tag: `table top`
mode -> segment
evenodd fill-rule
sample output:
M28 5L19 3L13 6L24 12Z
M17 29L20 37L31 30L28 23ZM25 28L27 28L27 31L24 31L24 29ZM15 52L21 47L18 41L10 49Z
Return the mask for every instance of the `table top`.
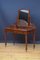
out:
M23 32L28 31L35 30L37 28L33 25L26 27L18 27L14 24L15 25L10 25L10 26L5 28L6 32L7 30L14 31L25 31Z

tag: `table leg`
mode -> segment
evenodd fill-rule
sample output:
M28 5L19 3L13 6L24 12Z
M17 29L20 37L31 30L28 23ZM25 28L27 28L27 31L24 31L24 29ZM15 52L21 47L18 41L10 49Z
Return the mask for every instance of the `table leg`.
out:
M14 43L15 44L16 39L16 35L17 34L13 33L14 39L15 40Z
M35 48L35 32L33 32L33 48Z
M7 44L7 37L6 39L7 35L7 32L4 32L4 36L5 42L5 48Z
M25 37L26 49L27 52L27 35L26 33Z

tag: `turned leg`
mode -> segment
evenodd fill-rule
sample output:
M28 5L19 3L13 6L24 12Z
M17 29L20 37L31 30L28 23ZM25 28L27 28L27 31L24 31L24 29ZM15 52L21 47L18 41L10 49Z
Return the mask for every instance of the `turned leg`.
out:
M35 32L33 32L33 48L35 48Z
M6 39L7 35L7 32L4 31L4 36L5 44L5 48L7 44L7 37Z
M27 35L26 33L25 37L26 49L27 52Z
M13 35L15 41L13 42L15 45L16 38L16 34L14 32Z

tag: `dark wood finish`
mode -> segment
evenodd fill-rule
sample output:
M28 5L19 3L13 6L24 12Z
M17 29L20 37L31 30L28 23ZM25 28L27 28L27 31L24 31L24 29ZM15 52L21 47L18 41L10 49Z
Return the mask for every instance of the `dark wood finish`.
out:
M24 34L25 35L25 39L26 49L27 52L27 34L28 34L32 33L33 37L33 48L35 48L35 36L36 28L33 24L29 24L31 23L30 20L30 10L27 11L29 11L28 16L28 26L26 27L19 27L17 26L20 22L19 18L20 10L18 10L18 15L17 20L15 24L11 25L10 26L5 28L4 31L5 44L6 47L7 43L7 33L9 32L13 32L14 34L14 38L16 35L17 34Z
M35 49L35 30L36 32L35 26L30 26L32 27L27 29L27 31L25 27L25 29L21 28L17 28L16 25L13 25L13 27L9 27L5 28L4 32L5 42L5 47L7 44L7 34L8 32L12 32L16 34L25 34L25 38L26 50L27 52L27 34L28 34L32 33L33 35L33 46Z

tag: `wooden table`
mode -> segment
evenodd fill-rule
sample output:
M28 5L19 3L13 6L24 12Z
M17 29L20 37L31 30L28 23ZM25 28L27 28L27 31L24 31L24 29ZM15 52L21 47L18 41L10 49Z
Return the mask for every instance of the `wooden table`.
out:
M17 25L12 25L14 26L7 27L4 29L4 33L5 43L5 47L7 44L7 34L8 32L12 32L16 34L24 34L25 35L25 39L26 49L27 52L27 34L28 34L32 33L33 37L33 48L35 48L35 35L36 29L34 25L30 26L32 27L23 28L19 28L15 26Z

